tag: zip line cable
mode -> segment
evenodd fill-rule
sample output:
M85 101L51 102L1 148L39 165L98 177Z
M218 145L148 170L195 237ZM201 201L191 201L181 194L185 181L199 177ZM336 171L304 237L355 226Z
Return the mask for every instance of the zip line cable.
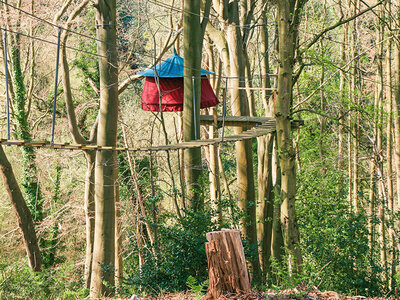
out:
M49 25L78 35L85 38L104 43L109 45L116 46L115 44L87 35L78 32L58 25L45 19L44 19L24 10L18 7L8 3L3 0L0 0L0 3L11 7L40 21ZM20 32L12 31L11 29L7 29L3 28L3 30L7 30L10 32L17 34L40 41L49 43L57 46L57 43L42 39L42 38L32 36ZM107 58L104 56L87 51L67 46L65 46L66 48L80 52L92 55L98 57ZM245 80L253 77L248 76L232 76L228 78L235 79L241 79ZM133 53L137 55L142 55L154 59L152 55L141 53ZM226 78L227 76L220 74L215 74L216 77ZM263 77L270 76L273 74L267 74L263 75L258 75L255 77ZM198 71L198 69L183 66L184 68L189 69L194 71ZM181 74L176 74L169 72L171 76L172 75L179 75ZM161 62L166 61L162 59L159 59ZM154 0L148 0L150 2ZM181 77L186 77L184 76L178 76Z
M0 4L1 3L19 11L27 15L40 21L49 25L57 28L61 28L61 29L83 37L98 41L98 42L109 43L107 42L88 35L83 34L79 32L72 30L68 28L63 27L45 19L38 16L22 9L18 7L6 2L2 0L0 0Z
M227 76L220 74L210 74L210 75L223 78L236 79L242 79L241 82L245 82L246 79L253 79L262 77L273 76L277 76L274 74L256 74L252 76ZM0 28L0 30L7 31L16 34L42 42L50 44L57 46L58 43L34 36L6 28ZM65 45L66 48L72 50L83 53L88 54L95 57L108 58L102 55L77 48L72 47ZM176 77L183 77L181 78L190 77L190 78L193 76L182 76L181 74L168 71L164 72L170 75L176 75ZM197 70L192 68L183 66L172 62L168 62L171 64L183 67L192 70ZM153 59L154 57L148 54L140 53L142 55ZM166 59L158 59L162 62L166 62ZM135 54L139 55L139 53ZM63 45L65 44L60 44Z
M54 96L53 105L52 124L51 139L51 143L54 144L55 123L56 115L57 94L58 86L58 79L59 63L60 53L61 35L61 31L62 31L61 27L59 27L58 32L57 52L56 61L56 66L55 81Z
M20 32L12 30L8 28L4 28L4 26L1 30L10 32L16 34L32 39L57 46L59 44L56 42L50 41L45 39L34 36ZM72 50L88 54L98 57L107 58L106 56L101 55L84 50L72 47L65 45L66 48ZM63 28L61 27L60 27L61 29Z
M149 2L160 7L173 10L178 12L187 13L196 16L202 17L202 15L195 13L191 12L181 8L175 7L171 5L154 0L146 0ZM258 24L258 23L239 25L234 25L234 27L246 28L250 28L264 26L271 25L275 25L275 22L270 22L272 23L266 23ZM218 16L211 13L211 11L209 15L214 17L217 18L218 18Z

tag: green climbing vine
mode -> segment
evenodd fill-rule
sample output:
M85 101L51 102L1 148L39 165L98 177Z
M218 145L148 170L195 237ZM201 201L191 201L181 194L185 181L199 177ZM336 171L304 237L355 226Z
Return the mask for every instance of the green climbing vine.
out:
M40 191L37 174L37 170L35 161L36 157L35 151L32 146L24 146L22 149L22 161L24 169L22 183L25 200L30 210L34 220L34 222L40 222L43 218L43 198ZM24 78L21 70L20 51L18 47L12 47L11 50L13 77L13 81L15 89L15 94L14 105L15 109L16 131L17 138L23 140L30 141L32 138L29 128L28 120L25 107L26 105L26 96Z

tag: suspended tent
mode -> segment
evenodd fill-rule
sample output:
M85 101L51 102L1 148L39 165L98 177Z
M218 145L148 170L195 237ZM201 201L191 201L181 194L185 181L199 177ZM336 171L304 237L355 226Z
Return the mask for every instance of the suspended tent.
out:
M141 100L141 106L144 111L160 111L160 92L161 94L161 101L162 111L172 112L173 111L183 111L184 87L184 61L182 57L178 56L174 48L174 54L163 62L150 69L137 73L146 77ZM211 107L217 105L219 102L214 92L206 75L214 73L201 68L201 98L200 107L203 108ZM159 88L157 85L157 80L159 83Z

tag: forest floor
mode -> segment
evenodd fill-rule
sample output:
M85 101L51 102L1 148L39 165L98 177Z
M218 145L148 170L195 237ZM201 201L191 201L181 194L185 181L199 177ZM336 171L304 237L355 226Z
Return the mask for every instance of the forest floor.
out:
M301 291L294 289L290 290L285 290L278 293L274 291L258 292L254 291L246 294L226 294L220 297L221 300L228 300L235 299L240 300L279 299L318 300L354 300L369 299L373 300L390 299L400 300L400 297L375 297L353 296L345 296L333 291L321 291L317 290L309 291ZM188 293L177 293L173 294L168 294L155 297L142 297L134 295L130 298L119 299L122 300L209 300L203 295L199 295Z

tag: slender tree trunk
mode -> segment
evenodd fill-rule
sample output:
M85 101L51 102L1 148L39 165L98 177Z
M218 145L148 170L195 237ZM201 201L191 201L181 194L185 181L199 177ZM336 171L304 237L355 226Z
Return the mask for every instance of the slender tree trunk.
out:
M400 43L398 39L394 39L395 43L394 52L394 77L395 79L393 87L394 87L394 127L395 137L394 135L395 141L395 161L396 165L395 167L396 173L396 184L397 204L397 208L400 209ZM398 11L396 16L400 17L400 11ZM396 5L398 6L400 5L400 1L397 1Z
M12 44L11 51L12 71L12 76L15 94L14 100L16 129L17 138L26 141L31 141L31 135L27 116L26 95L26 90L24 82L24 78L22 73L21 66L20 42L19 35L16 35L15 40ZM24 193L24 197L30 211L35 222L40 222L43 218L43 208L42 210L43 201L38 182L37 173L35 149L31 146L22 146L22 158L24 169L24 174L22 180L22 184Z
M377 76L378 80L377 103L376 111L378 115L378 121L376 125L378 127L377 134L376 156L377 164L377 168L379 179L378 185L379 197L379 217L380 221L379 228L380 237L379 241L380 247L380 254L382 265L384 269L384 280L387 281L387 264L386 241L386 231L385 227L386 222L385 217L386 219L386 194L384 186L383 169L383 147L382 143L383 127L383 109L384 87L384 76L383 72L384 52L384 25L382 21L385 17L383 4L378 7L378 15L377 19L378 27L378 33L377 43L379 43L378 48L377 61L378 65Z
M90 288L91 275L93 256L93 244L94 236L95 218L94 211L95 213L94 191L95 169L95 164L96 152L90 151L92 152L85 152L85 156L87 165L85 180L85 193L84 198L85 202L84 207L85 207L86 229L86 248L85 263L84 280L84 284L85 288Z
M113 152L114 165L113 176L114 180L115 206L115 282L116 288L120 287L122 283L123 269L122 244L123 239L122 235L121 212L121 204L119 194L119 185L118 162L118 152Z
M386 149L387 157L387 191L389 220L390 220L388 225L389 229L390 261L390 266L388 271L389 275L388 277L389 281L389 289L393 291L395 288L396 281L395 277L396 267L396 234L394 228L394 215L395 211L394 202L393 170L393 133L392 135L393 127L393 96L392 61L392 32L387 46L387 58L386 62L387 72L387 110L388 117L387 118L387 151ZM392 6L390 2L387 3L388 14L392 15ZM392 25L393 21L388 24Z
M111 288L114 284L115 250L115 196L114 165L113 155L112 151L99 151L96 156L95 189L95 230L93 254L93 261L91 281L91 289L90 296L94 298L112 294ZM119 100L118 97L118 56L116 46L116 0L97 0L95 4L96 10L97 38L103 42L98 42L98 54L104 56L99 59L100 79L100 112L97 136L97 143L102 146L116 146L117 129Z
M276 134L274 138L273 149L273 157L272 166L275 171L274 172L275 178L273 178L274 191L275 197L273 208L273 215L272 234L271 241L272 239L271 251L272 257L277 260L277 262L281 263L283 259L284 250L284 244L282 231L280 222L282 197L281 196L281 172L279 160L279 155L277 149L277 139Z
M220 153L220 149L218 148L217 158L218 162L218 165L221 177L221 181L222 181L224 189L223 190L224 192L220 195L224 194L229 204L228 203L228 208L229 214L231 218L232 224L235 225L234 222L234 205L231 192L230 191L229 184L227 180L223 166L223 164ZM235 226L235 230L239 227Z
M218 224L222 227L223 219L221 197L220 181L218 161L218 145L209 145L209 157L210 155L209 161L210 169L209 173L210 187L210 194L211 202L213 206L213 210L216 212L216 216ZM218 131L216 126L210 126L210 139L218 137ZM212 111L216 117L216 110L214 107Z
M258 200L259 204L258 215L258 240L260 247L260 260L264 274L268 276L270 269L272 245L272 237L273 219L280 218L280 215L274 215L274 193L272 179L272 159L273 147L275 136L273 133L266 136L258 138L258 149L257 153L258 157ZM259 19L260 50L262 55L260 67L262 76L261 81L261 87L266 89L271 87L270 77L264 75L270 73L269 64L269 60L268 27L262 25L268 22L266 7ZM266 90L262 90L262 100L264 105L265 117L272 117L273 103L270 92ZM266 6L266 1L263 1L263 6Z
M323 143L324 134L325 134L326 119L323 115L319 117L320 123L320 135L318 143L319 143L319 148L320 156L322 167L322 174L326 174L327 168L325 160L325 147ZM323 88L321 88L320 93L320 95L321 111L325 113L326 107L325 94ZM324 82L325 78L325 67L324 65L322 66L320 82L321 84ZM322 57L324 57L323 43L321 41L320 46L321 44Z
M344 127L345 126L339 125L338 146L338 170L342 173L344 170L344 136L345 132ZM345 87L346 77L345 70L341 67L340 76L340 84L339 88L340 92L340 106L343 114L344 109L345 105ZM342 42L340 46L340 50L341 62L344 65L346 62L346 48L348 31L348 24L343 25L343 31ZM344 19L343 8L340 0L340 10L341 18ZM341 123L345 121L343 118Z
M202 45L200 19L200 1L192 0L188 0L184 2L184 16L183 20L184 28L184 59L185 63L184 76L184 98L183 137L184 141L196 140L200 138L200 124L199 120L200 112L201 86L201 61ZM187 198L189 207L195 211L203 209L204 201L201 197L199 182L202 173L201 148L193 148L185 151L184 157L186 186L187 186Z
M355 111L353 115L353 122L352 126L353 132L353 162L353 175L351 184L352 186L352 192L351 196L352 200L352 206L355 213L359 213L359 183L359 117L359 112ZM361 85L358 79L358 65L356 57L358 56L358 19L353 20L353 29L352 52L353 62L351 74L351 81L352 101L353 107L357 108L359 105L359 93L360 95L359 86ZM353 8L353 16L359 11L359 0L355 0Z
M28 208L14 174L12 167L7 158L3 150L2 146L0 146L0 173L5 187L16 215L18 221L18 225L22 233L24 243L27 254L30 267L35 271L41 271L42 261L33 221L31 213Z
M258 138L258 199L259 203L258 226L258 239L260 246L260 258L262 265L262 269L265 274L268 274L270 270L270 265L272 234L273 218L278 216L273 215L274 199L273 195L272 174L272 153L273 149L274 135L270 134L266 136Z
M295 272L300 272L302 263L299 232L297 223L295 206L296 188L295 152L293 146L290 117L289 117L292 98L292 84L294 55L297 33L297 18L295 8L296 0L277 1L277 12L279 45L278 58L279 62L278 75L278 94L276 102L276 110L275 114L276 120L278 148L281 171L281 195L282 199L281 212L281 223L285 246L289 259L289 269Z
M213 209L216 213L216 220L221 227L223 223L223 209L221 201L221 189L219 169L218 162L218 149L219 145L209 145L209 170L210 192L210 198ZM213 125L209 127L209 139L218 138L218 131L216 119L217 117L217 108L213 106L210 110L212 116L214 116L215 121ZM210 44L211 43L207 43L207 49L209 65L212 72L217 73L217 72L214 60L213 50ZM216 79L214 75L211 80L212 85L214 90L217 90L217 95L219 88L220 82L220 78Z
M85 156L87 167L85 179L84 207L85 211L86 227L86 252L85 259L84 282L84 287L89 289L90 285L93 255L94 223L95 211L94 196L95 160L96 152L90 151L85 152ZM83 144L92 143L95 138L97 123L96 121L92 129L90 141L87 141L81 134L78 127L75 112L73 101L67 52L66 46L69 32L65 30L61 36L61 63L63 90L64 97L68 120L68 127L74 142L78 144ZM70 28L71 24L89 2L89 0L84 0L72 11L64 28ZM55 20L58 21L63 14L63 9L57 14ZM63 8L68 8L65 5Z

